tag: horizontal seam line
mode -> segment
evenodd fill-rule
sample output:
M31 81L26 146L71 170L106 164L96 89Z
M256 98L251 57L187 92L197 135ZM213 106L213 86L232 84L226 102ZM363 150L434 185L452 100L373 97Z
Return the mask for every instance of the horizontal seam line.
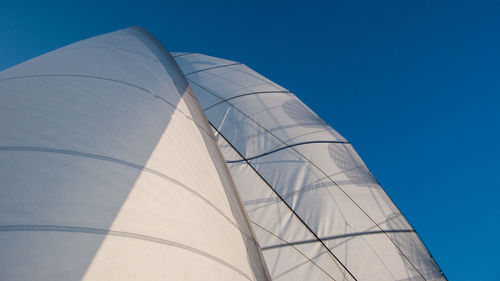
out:
M21 76L13 77L2 79L0 79L0 82L5 81L12 80L29 78L46 77L64 77L85 78L94 79L108 81L126 85L143 91L148 93L154 98L161 100L164 103L172 107L174 111L178 111L186 118L194 122L196 126L197 126L210 136L210 134L192 119L192 117L188 115L166 99L153 93L147 89L134 84L133 84L119 80L108 78L103 77L86 75L66 74L43 74L41 75L37 75ZM183 98L181 93L180 99ZM175 85L175 80L174 83Z
M367 218L373 222L382 230L382 228L376 224L372 217L353 199L350 195L323 171L320 167L308 158L298 151L292 148L295 152L317 169L318 171L326 176L342 192L359 208L359 210L365 214ZM392 244L397 248L400 253L412 266L423 279L426 280L419 270L408 257L395 242L391 238L387 233L386 236ZM253 122L273 136L276 139L284 143L281 139L255 120L251 118L245 113L235 106L229 103L233 108L241 113L248 119ZM188 78L188 80L199 86L201 88L217 97L219 96L213 93L213 92L202 85ZM333 257L337 259L337 260L352 277L357 280L349 270L340 262L334 254L330 251ZM310 231L316 236L317 236L314 232ZM241 154L240 152L241 157L245 159ZM246 161L248 164L250 162Z
M254 156L247 158L246 159L247 160L253 160L279 151L287 149L292 147L297 146L308 144L325 143L349 144L351 143L347 141L310 141L308 142L304 142L292 144L273 150ZM246 160L245 159L241 159L239 160L231 160L225 162L227 163L234 163L243 162Z
M228 98L218 102L202 110L204 111L223 103L233 99L251 95L265 94L270 93L286 93L290 94L292 92L288 91L261 91L257 92L253 92L239 95Z
M128 232L88 227L82 227L58 225L0 225L0 232L32 231L47 232L67 232L91 234L106 235L129 238L157 243L175 247L189 251L206 257L214 261L227 267L243 276L249 280L251 280L251 278L241 270L225 261L215 256L203 251L180 243L156 237Z
M159 61L159 60L151 56L144 54L140 52L135 51L123 48L107 46L89 46L85 47L81 47L65 48L58 50L61 51L70 51L82 49L108 49L113 51L117 50L126 52L142 56L149 58L154 61Z
M174 56L173 57L175 58L184 56L196 54L195 52L189 52L181 54Z
M411 229L405 229L401 230L385 230L361 232L353 233L349 233L341 235L330 236L322 238L319 238L323 241L325 241L337 239L357 236L370 235L376 234L391 233L412 233L416 232L415 230ZM316 239L309 239L311 240L306 240L291 242L289 242L285 244L278 244L260 248L263 250L263 251L288 246L306 244L318 242Z
M139 86L134 84L115 79L96 76L89 75L69 74L39 74L37 75L29 75L12 77L1 79L0 78L0 82L3 81L31 78L46 77L64 77L85 78L96 79L101 80L110 81L130 86L152 94L148 89Z
M223 217L232 225L237 229L241 231L235 222L234 222L228 217L218 208L214 204L197 192L191 188L175 179L155 170L130 162L107 156L76 151L70 150L48 148L38 147L0 147L0 151L18 151L41 152L62 154L75 156L79 157L90 158L113 163L144 171L157 176L166 180L184 189L203 201L212 208Z
M204 71L220 68L229 67L227 66L241 65L242 63L237 62L239 63L234 63L230 64L222 65L208 68L195 71L190 73L184 74L185 76L197 73Z

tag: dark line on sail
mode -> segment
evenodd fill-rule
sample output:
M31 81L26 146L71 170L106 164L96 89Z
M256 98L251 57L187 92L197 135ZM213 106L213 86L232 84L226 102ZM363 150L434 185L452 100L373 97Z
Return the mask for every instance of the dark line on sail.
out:
M273 153L286 149L296 146L298 146L308 144L326 143L343 144L350 144L350 142L346 141L307 141L309 142L304 142L287 145L283 147L266 152L258 155L247 158L245 159L248 160L253 160ZM234 163L243 162L244 160L240 159L242 160L231 160L225 162L227 163Z
M290 246L304 257L310 262L314 265L331 279L335 281L336 281L336 279L328 273L320 266L313 261L312 259L307 256L301 251L284 239L275 234L264 227L253 221L251 221L251 223L262 229L262 230L276 238L286 243L285 245L289 245ZM280 275L282 274L284 273L280 273ZM263 248L260 249L263 250Z
M1 79L0 78L0 82L4 81L29 78L48 77L67 77L82 78L86 78L102 80L114 82L126 85L149 93L152 94L149 90L140 86L130 83L115 79L96 76L89 75L73 74L41 74L37 75L29 75L12 77Z
M380 234L389 233L412 233L416 232L415 230L411 229L402 229L404 230L400 230L370 231L361 232L342 234L344 235L339 235L329 236L321 238L320 239L324 241L332 240L336 239L352 237L366 235ZM287 246L307 244L317 242L317 240L309 239L310 240L306 240L291 242L289 242L285 244L279 244L263 247L261 248L263 251L271 249L279 248Z
M281 196L277 191L273 189L271 184L267 182L267 181L250 163L224 136L221 132L219 132L215 126L209 121L209 123L220 136L232 147L235 152L239 154L242 159L244 159L247 164L261 179L283 203L294 215L308 230L323 246L339 264L335 263L336 265L340 264L343 269L356 281L358 280L354 276L349 270L336 256L316 234L303 220L293 209Z
M147 93L153 97L160 100L164 103L168 105L173 108L173 110L180 112L185 117L189 119L195 123L198 127L204 131L204 129L192 119L189 115L185 113L176 106L163 97L157 95L153 93L149 90L140 86L130 83L115 79L108 78L96 76L87 75L65 74L43 74L39 75L35 75L19 76L0 79L0 82L11 80L24 79L30 78L53 77L60 77L83 78L94 79L113 82L125 85L134 88L138 89ZM207 135L211 134L205 131ZM173 80L174 84L177 83ZM183 94L179 93L181 96Z
M227 267L241 275L250 281L252 279L241 270L227 262L213 255L198 249L180 243L156 237L140 234L122 231L111 230L98 228L58 225L0 225L0 232L60 232L79 233L99 235L107 235L135 239L166 245L178 248L197 254L201 255Z
M117 164L144 171L157 176L166 180L184 189L196 197L200 199L205 203L211 207L227 220L228 224L229 223L239 230L239 227L228 217L218 208L210 201L204 197L199 193L193 189L177 180L166 175L160 172L137 164L130 162L107 156L76 151L70 150L59 149L40 147L0 147L0 151L14 151L41 152L61 154L70 155L80 157L95 159L108 162Z
M320 168L313 162L298 151L293 148L290 148L293 150L304 159L317 169L324 175L342 191L367 217L369 219L381 230L383 229L368 215L364 209L360 207L358 203L349 196L346 191L342 188L330 177ZM389 240L394 246L401 254L412 266L416 271L422 278L422 279L426 280L426 279L413 263L401 249L392 239L386 232L385 236L386 235ZM286 145L287 144L267 129L243 112L238 108L232 104L228 102L229 105L239 112L248 119L253 122L267 132L272 136ZM205 87L194 81L188 78L186 78L190 81L215 96L221 99L221 97L215 94L211 91ZM255 169L253 170L262 178L263 178ZM245 159L242 155L241 158Z
M149 58L154 61L159 61L159 59L139 52L127 49L117 47L103 46L87 46L85 47L77 47L65 48L58 50L61 51L70 51L84 49L107 49L113 51L117 50L120 51L126 52L142 56Z
M189 55L196 54L195 52L189 52L181 54L174 56L173 57L175 58Z
M236 98L238 98L253 95L263 94L272 93L292 93L289 91L261 91L257 92L253 92L239 95L228 98L214 104L202 110L204 111L208 110L211 108L216 106L220 104Z
M195 71L190 73L184 74L185 76L197 73L208 70L214 69L227 67L236 65L240 65L243 64L238 62L236 63L229 64L217 66L208 68Z

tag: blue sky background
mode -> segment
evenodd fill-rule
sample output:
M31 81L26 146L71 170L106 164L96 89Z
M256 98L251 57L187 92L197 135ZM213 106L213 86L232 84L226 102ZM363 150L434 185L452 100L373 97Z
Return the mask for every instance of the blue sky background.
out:
M291 0L284 2L260 2L254 1L221 3L212 1L140 2L124 1L108 2L88 1L84 3L27 1L2 2L0 10L0 70L73 42L133 25L140 25L155 34L170 51L193 51L240 61L292 91L353 144L385 189L415 227L450 281L500 280L500 210L499 149L500 123L500 1L340 1L310 2Z

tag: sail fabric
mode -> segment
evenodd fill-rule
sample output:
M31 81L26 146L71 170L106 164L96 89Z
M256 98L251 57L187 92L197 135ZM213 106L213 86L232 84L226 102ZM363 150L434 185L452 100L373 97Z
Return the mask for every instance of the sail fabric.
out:
M195 53L173 53L174 57L189 82L215 133L219 147L223 154L247 211L273 280L420 280L447 280L413 228L391 200L349 142L313 112L292 93L240 63Z
M0 280L328 280L391 280L398 281L447 280L414 229L385 192L349 142L319 117L292 93L239 62L188 52L170 54L157 39L144 29L133 27L77 42L23 63L0 73Z
M268 280L268 273L238 194L210 127L189 85L170 53L148 32L139 28L128 28L75 43L23 63L0 73L0 280Z

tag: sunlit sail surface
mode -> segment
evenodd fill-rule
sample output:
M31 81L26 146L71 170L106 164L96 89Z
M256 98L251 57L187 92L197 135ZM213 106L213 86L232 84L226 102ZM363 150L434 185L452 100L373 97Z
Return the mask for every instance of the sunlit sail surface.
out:
M74 43L23 63L0 73L0 280L345 280L447 280L412 227L390 199L348 141L317 116L292 93L238 62L192 53L171 53L150 33L137 26Z

